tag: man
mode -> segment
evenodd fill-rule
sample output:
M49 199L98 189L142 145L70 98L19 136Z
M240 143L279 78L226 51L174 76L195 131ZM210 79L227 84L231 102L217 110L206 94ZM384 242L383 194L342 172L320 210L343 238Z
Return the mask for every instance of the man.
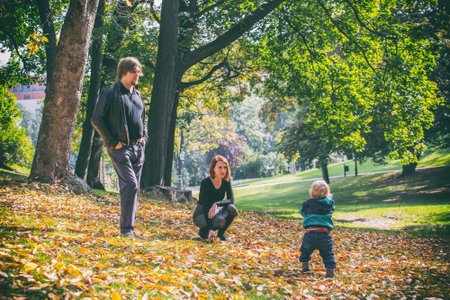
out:
M142 168L144 161L144 147L147 137L147 133L144 104L139 93L135 88L142 73L142 66L135 57L125 57L119 63L117 69L117 82L108 88L101 94L97 103L91 120L92 124L104 141L109 155L119 179L121 213L120 218L120 226L121 234L126 237L144 239L135 232L135 223Z

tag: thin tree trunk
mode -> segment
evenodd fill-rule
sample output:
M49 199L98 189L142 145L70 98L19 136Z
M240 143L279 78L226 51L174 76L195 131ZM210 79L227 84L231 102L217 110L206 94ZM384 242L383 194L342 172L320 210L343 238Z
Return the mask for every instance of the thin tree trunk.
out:
M30 176L31 179L46 182L54 182L65 177L69 174L69 155L72 136L81 94L82 83L91 33L98 4L98 0L71 0L69 7L61 32L54 66L52 72L52 79L47 85L42 120Z
M171 186L171 180L173 164L174 148L175 135L177 115L177 111L179 100L179 93L177 93L175 98L175 102L172 110L170 127L168 139L168 149L166 161L166 165L164 177L164 181L166 186ZM181 84L181 79L180 82Z
M86 182L91 188L105 190L104 186L100 179L100 169L101 159L103 148L103 141L97 132L95 132L92 145L89 163Z
M162 2L161 17L159 41L156 68L149 115L149 142L145 150L146 158L142 179L143 188L149 188L156 185L164 185L167 172L171 174L171 170L166 172L166 163L169 156L174 155L169 153L170 146L169 141L171 125L171 117L176 95L177 82L177 75L178 29L178 22L179 0L166 0Z
M93 33L93 41L91 47L91 73L85 117L80 145L80 149L78 155L75 168L75 174L80 178L84 180L86 175L90 157L92 145L92 141L94 134L94 130L91 124L91 119L99 93L101 84L101 75L103 39L103 35L100 30L103 28L103 17L105 0L100 0L97 15L95 21Z
M357 156L354 156L354 160L355 170L355 176L358 176L358 163L356 157Z
M327 166L328 161L326 160L328 159L323 159L319 161L320 166L322 174L322 176L323 180L327 182L328 184L330 183L329 174Z
M408 176L414 174L417 166L417 163L410 163L410 164L402 166L402 176Z
M46 53L46 64L47 82L52 82L52 71L54 66L56 55L57 44L57 40L54 26L52 18L49 0L36 0L37 5L39 9L41 23L42 23L44 35L47 37L48 41L45 45Z

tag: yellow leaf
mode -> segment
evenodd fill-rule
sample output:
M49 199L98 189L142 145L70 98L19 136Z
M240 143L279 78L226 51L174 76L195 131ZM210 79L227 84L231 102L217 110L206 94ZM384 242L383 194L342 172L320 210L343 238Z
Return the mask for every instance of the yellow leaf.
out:
M27 262L23 267L22 270L25 272L29 272L34 270L39 266L35 263L31 262Z
M132 6L132 2L131 4L130 0L124 0L124 1L130 8Z
M111 293L112 300L122 300L122 296L117 292L116 292L114 289Z

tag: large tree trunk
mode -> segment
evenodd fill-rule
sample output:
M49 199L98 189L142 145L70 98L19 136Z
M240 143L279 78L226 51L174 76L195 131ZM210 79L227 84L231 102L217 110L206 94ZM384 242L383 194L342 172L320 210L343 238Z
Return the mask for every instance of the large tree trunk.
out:
M144 188L148 189L157 185L167 185L166 181L170 181L172 170L172 161L168 162L173 155L173 142L176 120L170 120L175 115L172 109L177 100L177 92L181 92L183 74L192 66L223 49L249 31L254 24L265 17L286 0L276 0L268 1L252 13L239 20L227 31L209 43L191 51L186 50L185 40L189 44L189 38L183 39L183 49L179 49L179 32L182 34L190 28L179 28L179 0L164 0L162 3L159 42L153 90L152 89L151 108L149 114L148 130L149 134L149 142L146 148L146 159L143 169L142 183ZM186 22L187 26L192 26L191 22ZM213 72L208 74L211 76Z
M31 179L46 182L53 182L66 176L69 172L68 164L71 141L81 94L81 89L90 38L98 3L98 0L71 0L69 8L61 32L54 66L52 72L52 80L47 85L42 119L30 176Z
M162 2L161 17L158 51L154 82L151 101L151 108L149 114L149 142L145 150L146 158L143 171L142 182L144 188L148 188L158 185L165 185L166 166L167 158L169 154L169 142L171 123L171 117L176 95L177 81L178 39L178 22L179 0L166 0Z
M103 39L103 35L100 30L103 26L104 0L100 0L99 3L98 12L95 21L93 33L93 41L91 47L91 73L86 110L85 117L80 145L80 149L78 155L75 168L75 174L80 178L84 180L86 175L90 157L92 145L92 141L94 134L94 130L91 124L91 118L96 104L100 89L101 83L101 75Z
M100 179L100 168L101 158L103 150L103 141L97 132L95 132L92 145L87 174L86 182L91 188L105 190L104 186Z

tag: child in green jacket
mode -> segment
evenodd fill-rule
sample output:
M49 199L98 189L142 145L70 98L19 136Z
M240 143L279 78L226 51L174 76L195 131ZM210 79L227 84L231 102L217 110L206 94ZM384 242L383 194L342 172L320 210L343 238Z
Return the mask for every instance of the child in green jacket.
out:
M302 272L310 271L309 264L312 254L314 250L318 249L325 265L327 277L334 277L334 272L336 265L334 256L332 239L330 233L333 228L332 214L335 208L334 202L331 198L330 188L324 180L319 180L312 183L310 191L310 199L304 202L300 212L304 218L302 225L305 229L305 232L300 250L301 251L300 262L302 262Z

